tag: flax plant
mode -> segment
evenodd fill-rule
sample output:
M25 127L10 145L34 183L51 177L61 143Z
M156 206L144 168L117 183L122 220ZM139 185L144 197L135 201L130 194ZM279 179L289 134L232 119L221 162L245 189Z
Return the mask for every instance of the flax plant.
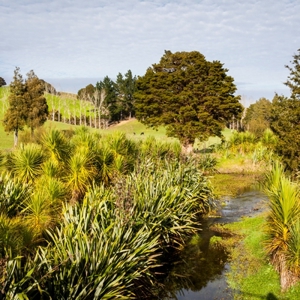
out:
M270 210L267 221L267 233L266 248L271 258L273 264L280 275L281 286L284 291L296 282L296 275L300 272L294 270L298 269L297 257L295 256L295 250L299 247L298 243L297 230L296 232L300 216L300 201L299 203L300 194L298 186L294 183L284 174L282 166L277 162L270 173L267 177L265 189L266 192L269 197L269 204Z
M60 227L49 233L51 237L51 242L48 247L40 247L33 261L27 264L23 270L23 277L19 274L22 270L20 266L16 266L18 262L17 259L9 262L12 266L15 260L14 269L8 272L8 279L12 282L11 287L6 290L12 296L16 296L18 290L20 295L26 299L42 298L49 299L135 299L140 291L139 284L148 278L148 285L152 278L152 269L158 266L158 236L154 236L143 225L137 230L128 224L121 223L114 211L114 198L112 193L100 188L88 192L82 204L66 205L63 212L64 220Z
M0 211L9 217L13 217L17 215L22 209L22 203L30 196L31 190L30 186L17 179L13 179L6 173L2 173L0 176Z
M210 184L200 171L195 168L193 162L187 165L181 163L177 161L166 161L160 166L153 162L149 161L139 167L139 169L128 177L124 190L131 190L127 193L133 197L131 213L135 224L144 224L155 234L159 234L161 245L173 245L176 247L182 245L185 236L190 234L197 230L199 226L197 216L208 212L212 204L212 190Z

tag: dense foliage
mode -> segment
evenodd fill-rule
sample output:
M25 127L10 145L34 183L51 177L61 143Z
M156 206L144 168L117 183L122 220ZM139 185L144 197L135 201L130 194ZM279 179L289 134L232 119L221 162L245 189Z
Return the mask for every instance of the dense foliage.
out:
M178 143L171 144L159 143L152 137L138 142L129 141L124 134L118 133L102 137L97 134L92 134L85 128L79 128L69 140L61 131L52 130L41 137L37 144L27 144L2 157L3 173L0 183L0 204L2 212L0 219L0 256L1 267L0 292L0 299L59 299L144 299L148 296L153 299L154 289L150 291L148 287L156 283L155 272L162 262L162 258L171 248L176 249L184 243L185 237L195 232L199 227L198 216L207 213L212 205L212 190L209 182L192 158L181 156L181 149Z
M287 98L282 96L276 96L273 101L272 105L272 109L271 122L270 127L274 133L278 136L278 141L276 149L277 153L281 156L285 164L289 169L294 171L299 169L300 161L300 151L299 146L300 138L299 140L300 132L300 99L291 98Z
M209 136L222 136L221 132L227 121L239 116L243 110L242 106L239 102L239 97L234 95L236 88L233 82L233 78L226 74L228 70L224 68L222 63L218 61L208 62L203 55L196 51L190 52L176 52L166 51L158 64L154 64L147 70L145 75L137 79L137 91L135 94L136 117L145 124L151 126L166 125L169 136L178 137L183 144L187 145L193 143L197 137L200 141L208 139Z
M245 117L243 120L243 125L245 129L253 133L257 136L260 137L266 129L270 127L271 112L272 106L272 102L265 98L260 98L259 100L249 106L246 111Z
M299 203L300 193L299 186L284 174L282 166L278 162L274 164L273 168L266 178L265 185L265 190L270 200L266 231L267 229L266 248L268 253L275 268L280 273L280 282L282 290L286 290L287 289L299 281L300 269L300 201Z
M290 98L276 95L273 99L271 117L271 122L270 126L272 130L278 137L278 143L277 150L278 154L282 156L287 167L291 170L298 170L300 163L300 150L299 146L300 140L300 74L300 48L297 54L293 55L292 67L286 66L290 72L287 82L285 83L291 90L291 94Z
M27 78L25 84L19 68L15 68L13 80L10 85L10 94L8 98L9 106L5 114L3 123L5 131L10 132L14 132L14 146L16 146L18 141L18 132L23 129L26 124L31 130L33 135L34 129L44 124L47 119L48 113L48 106L44 94L44 86L32 70L27 74Z
M31 129L32 135L34 130L34 129L38 127L43 125L46 121L48 116L48 106L46 100L44 96L44 92L45 88L39 78L35 74L32 70L27 74L27 78L25 83L26 91L25 97L26 97L27 108L26 125Z
M25 125L27 106L25 98L26 89L24 83L23 78L19 71L19 68L15 68L13 80L10 85L10 94L8 99L9 103L9 106L4 117L4 121L3 122L4 126L4 130L8 132L14 132L14 146L16 146L18 141L18 135L19 131L23 129Z

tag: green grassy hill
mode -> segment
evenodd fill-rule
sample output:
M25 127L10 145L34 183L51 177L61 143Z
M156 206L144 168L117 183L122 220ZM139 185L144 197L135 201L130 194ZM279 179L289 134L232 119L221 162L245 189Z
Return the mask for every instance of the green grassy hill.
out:
M50 113L49 119L51 119L51 114L52 110L56 110L60 111L61 115L69 119L73 116L80 117L80 113L83 115L94 117L94 107L91 102L81 100L81 101L77 99L74 95L66 94L63 93L62 95L58 96L50 94L45 94L45 95L49 109L49 113Z
M112 126L105 130L101 129L95 129L91 128L91 130L103 134L109 133L115 131L120 131L126 133L131 138L136 139L144 139L149 136L153 136L160 140L174 141L178 139L166 137L166 131L164 127L160 127L156 130L147 127L139 122L135 119L129 119L131 120L126 120ZM68 96L68 94L64 94L61 96L57 96L49 94L45 94L50 111L58 109L62 115L68 117L75 114L78 118L80 115L80 109L82 114L93 117L93 107L91 103L86 101L80 101L74 97ZM13 133L9 134L4 131L4 128L2 123L5 112L8 106L8 102L7 100L9 93L9 87L0 87L0 149L11 149L13 145ZM63 130L74 129L80 125L77 126L61 122L53 122L51 112L48 120L44 125L45 128L55 128ZM203 143L195 143L195 148L201 149L209 146L212 144L221 142L219 138L214 137ZM226 138L232 133L227 129L223 132ZM22 135L21 131L20 135Z

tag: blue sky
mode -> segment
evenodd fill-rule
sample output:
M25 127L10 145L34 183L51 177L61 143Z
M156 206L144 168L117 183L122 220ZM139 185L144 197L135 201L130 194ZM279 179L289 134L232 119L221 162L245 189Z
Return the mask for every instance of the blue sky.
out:
M178 51L199 51L209 60L220 60L229 70L228 74L234 77L238 89L237 93L243 96L245 104L256 101L261 97L272 99L275 93L289 95L289 91L283 84L288 75L288 70L283 66L291 63L292 57L300 47L300 0L242 0L238 1L228 0L156 0L148 1L128 0L124 1L102 0L0 0L0 25L1 31L0 54L0 75L9 83L12 77L15 66L19 66L24 75L32 68L39 77L51 82L58 90L74 92L90 83L94 84L107 75L113 79L120 72L124 75L130 68L135 75L143 75L148 67L159 61L165 50Z

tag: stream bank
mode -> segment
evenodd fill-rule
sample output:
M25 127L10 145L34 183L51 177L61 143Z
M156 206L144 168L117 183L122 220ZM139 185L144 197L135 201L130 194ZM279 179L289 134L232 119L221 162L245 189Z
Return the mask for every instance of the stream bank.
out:
M233 291L227 283L227 274L232 266L229 260L230 254L227 248L238 239L231 237L221 238L227 235L228 230L220 230L222 224L229 224L237 221L242 217L250 218L262 212L264 208L264 204L266 200L266 196L257 190L251 190L234 197L228 196L222 200L223 205L219 205L218 216L206 217L201 220L201 231L192 238L180 254L180 259L172 265L175 265L167 278L165 284L169 295L166 299L191 300L195 299L212 300L219 300L217 299L229 300L233 299Z

